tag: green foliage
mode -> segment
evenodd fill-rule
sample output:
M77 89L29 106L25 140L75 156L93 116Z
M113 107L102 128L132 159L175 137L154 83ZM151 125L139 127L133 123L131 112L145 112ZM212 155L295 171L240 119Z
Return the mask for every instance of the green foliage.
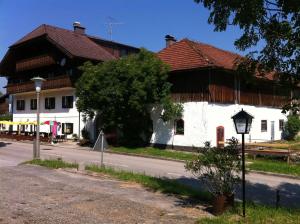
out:
M235 46L240 50L250 49L259 44L262 50L249 53L248 58L258 60L245 60L250 62L249 66L252 70L258 66L269 71L275 70L281 73L284 80L290 83L294 81L298 82L300 75L300 37L300 6L299 1L295 0L286 1L280 0L233 0L194 0L195 2L203 4L204 7L210 10L210 15L208 19L209 23L214 25L216 31L225 31L229 25L233 25L239 27L243 32L240 38L235 41ZM256 64L254 67L253 62Z
M81 130L81 134L82 138L86 140L90 140L90 138L89 133L86 128L85 128Z
M126 171L116 170L112 168L106 167L101 167L94 165L89 165L91 166L86 166L86 170L92 171L94 172L103 173L124 181L130 181L138 183L150 189L155 191L159 191L163 193L172 194L182 196L186 196L205 201L209 201L211 199L211 195L207 192L198 191L190 187L180 183L175 180L148 176L144 174L139 174L131 172Z
M3 114L5 115L0 115L0 121L11 121L12 119L12 115L10 114Z
M236 223L245 224L283 224L281 223L288 224L296 224L300 223L300 218L299 214L300 210L295 208L294 209L282 208L283 207L276 208L269 206L261 205L253 203L246 203L246 216L245 218L241 216L242 212L242 202L238 206L224 213L223 215L215 217L203 218L199 219L198 223L201 224L238 224Z
M289 164L285 161L283 161L272 159L264 159L258 158L254 160L246 160L252 162L247 165L247 166L249 169L254 170L270 172L277 173L287 174L291 175L300 176L300 165L298 164Z
M70 163L64 162L64 161L60 159L54 160L45 160L36 159L32 160L25 163L32 164L42 166L49 168L55 169L62 168L78 168L78 164L74 163Z
M128 56L117 60L101 63L94 65L89 62L85 63L81 68L83 73L76 85L76 94L78 97L77 105L78 109L86 115L92 117L97 113L101 118L104 130L115 128L118 130L120 143L134 145L148 142L152 131L152 122L150 118L150 110L151 105L161 105L166 111L173 110L174 104L169 101L170 90L171 84L167 82L169 68L163 62L152 53L142 48L140 53ZM168 111L168 118L171 117L170 114Z
M300 120L298 115L292 115L288 116L288 119L285 126L285 130L287 135L287 138L290 140L294 139L296 135L297 135L300 130Z
M183 110L183 105L179 103L173 103L169 97L165 97L162 102L163 108L163 112L161 116L161 118L165 121L175 120L176 119L181 117Z
M224 147L224 149L216 148L211 148L208 142L203 149L200 149L198 157L194 160L186 162L186 169L192 172L198 179L203 180L207 186L209 191L214 195L229 195L234 192L235 184L240 180L239 175L240 170L241 172L241 167L238 147L238 143L237 139L233 138L229 141L229 146Z
M162 149L155 148L149 147L138 148L118 147L113 147L111 150L111 151L119 153L133 154L144 155L160 158L165 158L181 160L191 160L196 158L196 156L194 153L178 151L174 151Z

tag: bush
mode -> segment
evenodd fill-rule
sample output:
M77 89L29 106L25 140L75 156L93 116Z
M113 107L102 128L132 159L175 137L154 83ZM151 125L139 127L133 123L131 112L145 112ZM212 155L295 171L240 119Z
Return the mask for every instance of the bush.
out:
M89 133L86 128L85 128L81 130L81 134L83 139L88 140L90 139L89 134Z
M288 119L285 126L286 136L287 139L289 140L293 140L296 136L300 130L300 120L298 115L292 115L288 116Z
M201 180L203 180L205 185L207 185L209 192L215 196L224 195L231 195L234 193L235 185L240 179L239 174L241 170L241 162L239 154L238 144L238 140L234 138L229 140L229 145L223 149L217 148L211 148L208 142L203 149L200 149L198 157L192 161L188 161L186 164L186 169L192 172L194 176Z

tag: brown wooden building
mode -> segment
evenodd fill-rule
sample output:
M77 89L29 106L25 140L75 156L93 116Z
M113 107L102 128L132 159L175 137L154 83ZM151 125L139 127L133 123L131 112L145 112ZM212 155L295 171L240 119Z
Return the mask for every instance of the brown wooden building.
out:
M34 83L30 80L37 75L47 80L43 83L41 99L41 121L53 120L61 123L61 129L58 134L63 134L69 137L73 134L80 135L81 130L86 124L82 120L81 116L77 110L75 104L76 98L74 84L81 74L78 67L87 61L96 63L114 60L126 55L138 52L138 48L124 44L106 40L101 38L88 35L78 21L73 24L73 30L69 30L44 24L38 27L10 46L0 64L0 75L6 77L8 81L6 88L8 93L12 98L12 112L14 121L35 121L36 105L36 100L34 88ZM92 123L87 126L93 134L95 128ZM49 127L42 127L41 132L49 132ZM30 127L27 129L21 130L24 132L30 132Z

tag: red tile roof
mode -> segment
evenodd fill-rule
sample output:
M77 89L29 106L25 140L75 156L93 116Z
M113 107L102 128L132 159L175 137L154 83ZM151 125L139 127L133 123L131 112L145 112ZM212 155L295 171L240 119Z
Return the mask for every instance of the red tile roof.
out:
M218 68L232 70L236 70L239 62L243 57L243 56L206 44L189 40L190 39L185 38L158 52L158 57L167 64L170 65L172 71L190 70L192 69L213 67ZM274 80L275 76L275 72L271 72L266 74L257 74L256 76L259 78Z
M117 58L111 54L102 47L90 39L87 35L81 34L76 33L72 31L48 25L43 24L25 36L15 43L12 47L18 45L27 41L41 36L45 36L56 45L60 48L73 56L85 58L94 60L105 61Z
M228 69L234 69L236 61L242 57L237 54L217 48L213 46L189 40L190 39L184 39L173 44L169 47L165 48L158 53L159 58L171 66L171 70L173 71L189 69L208 67L216 67Z

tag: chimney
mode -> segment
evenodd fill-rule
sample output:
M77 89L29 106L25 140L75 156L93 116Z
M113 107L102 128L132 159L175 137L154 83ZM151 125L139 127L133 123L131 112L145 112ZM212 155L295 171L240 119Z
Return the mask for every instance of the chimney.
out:
M172 36L170 35L166 35L165 37L166 43L166 47L168 47L175 43L176 43L177 40Z
M85 27L82 27L80 23L81 22L74 22L73 24L74 32L78 34L85 34Z

